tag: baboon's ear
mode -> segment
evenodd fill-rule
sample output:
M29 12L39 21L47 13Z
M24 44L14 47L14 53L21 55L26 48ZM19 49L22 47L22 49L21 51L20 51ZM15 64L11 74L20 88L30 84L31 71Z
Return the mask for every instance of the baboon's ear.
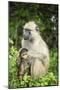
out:
M36 27L36 31L39 31L39 27L37 25Z

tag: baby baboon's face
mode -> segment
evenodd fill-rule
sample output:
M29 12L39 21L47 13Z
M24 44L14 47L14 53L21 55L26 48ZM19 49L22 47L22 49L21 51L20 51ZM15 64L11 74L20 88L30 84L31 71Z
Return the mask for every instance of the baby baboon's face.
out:
M25 60L28 58L28 53L29 52L25 51L21 53L21 58Z

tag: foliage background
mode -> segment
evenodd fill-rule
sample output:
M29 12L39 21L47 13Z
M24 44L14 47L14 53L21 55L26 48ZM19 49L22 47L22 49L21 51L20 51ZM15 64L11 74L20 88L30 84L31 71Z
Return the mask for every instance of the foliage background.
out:
M39 86L43 86L58 85L58 5L50 4L44 4L30 3L14 2L9 2L9 88L13 88L26 87ZM40 80L34 80L29 76L25 75L23 80L22 81L17 78L17 72L16 59L19 48L21 48L21 42L23 29L23 25L27 22L32 20L35 21L39 27L40 32L43 39L44 39L48 46L50 51L50 65L48 73L44 77L39 79Z

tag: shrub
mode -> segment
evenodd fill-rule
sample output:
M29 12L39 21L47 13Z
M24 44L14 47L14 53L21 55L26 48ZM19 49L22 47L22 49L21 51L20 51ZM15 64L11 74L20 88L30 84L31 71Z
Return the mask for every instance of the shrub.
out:
M39 78L40 79L33 79L29 76L25 74L25 77L24 75L23 80L18 79L17 74L17 69L16 62L17 54L18 52L16 48L12 46L9 51L9 88L16 88L27 87L31 87L44 86L57 85L58 85L58 73L57 69L58 71L57 58L57 50L53 49L50 53L50 58L51 56L50 61L50 65L48 73L44 76Z

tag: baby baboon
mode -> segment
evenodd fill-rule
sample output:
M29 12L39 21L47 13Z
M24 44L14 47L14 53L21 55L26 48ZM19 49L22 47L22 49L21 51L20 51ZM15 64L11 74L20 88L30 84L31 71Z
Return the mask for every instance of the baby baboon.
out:
M24 48L22 48L19 52L18 61L17 59L18 65L18 74L19 78L23 78L24 75L27 74L29 75L30 73L30 64L28 60L28 49Z

